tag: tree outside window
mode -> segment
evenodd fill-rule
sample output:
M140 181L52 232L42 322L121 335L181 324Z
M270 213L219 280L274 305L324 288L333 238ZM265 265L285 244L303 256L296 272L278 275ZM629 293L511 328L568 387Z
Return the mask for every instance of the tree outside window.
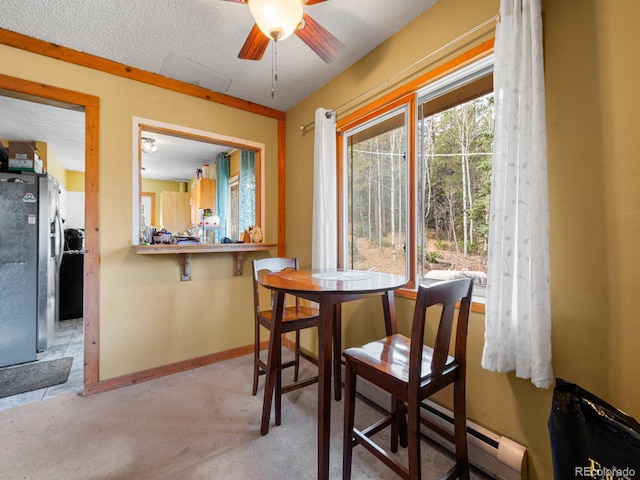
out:
M406 241L407 237L407 140L406 109L401 108L375 120L356 131L347 133L346 138L347 199L346 218L346 264L348 268L360 270L374 270L407 275Z
M493 57L485 58L436 81L377 115L366 115L362 122L355 121L342 133L343 217L342 226L343 266L350 269L383 271L407 276L412 284L470 276L475 280L474 296L483 297L486 282L489 214L494 132ZM415 111L415 119L410 118L410 111ZM409 140L415 138L415 150Z
M420 142L418 153L418 215L417 220L418 278L435 280L460 276L474 277L477 287L486 284L488 228L493 142L493 117L494 107L493 94L490 93L430 115L425 115L424 103L419 110L421 114L417 125Z

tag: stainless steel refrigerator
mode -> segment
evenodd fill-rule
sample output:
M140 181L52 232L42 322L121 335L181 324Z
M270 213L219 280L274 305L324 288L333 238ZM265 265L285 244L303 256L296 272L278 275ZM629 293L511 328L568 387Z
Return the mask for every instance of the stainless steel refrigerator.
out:
M64 239L59 207L60 186L57 180L46 173L42 175L23 173L0 173L0 367L37 360L37 353L48 350L56 336L58 321L59 272L63 251Z

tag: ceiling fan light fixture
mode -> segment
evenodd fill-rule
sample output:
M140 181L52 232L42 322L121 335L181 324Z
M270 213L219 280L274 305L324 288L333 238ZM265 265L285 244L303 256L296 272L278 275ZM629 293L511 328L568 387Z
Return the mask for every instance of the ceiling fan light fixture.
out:
M268 37L277 41L283 40L289 37L296 29L302 20L303 16L302 0L248 0L249 8L252 15L261 31Z

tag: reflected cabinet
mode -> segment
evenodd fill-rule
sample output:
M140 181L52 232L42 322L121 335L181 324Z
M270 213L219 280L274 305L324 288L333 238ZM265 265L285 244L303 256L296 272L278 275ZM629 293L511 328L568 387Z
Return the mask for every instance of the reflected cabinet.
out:
M202 220L202 211L206 209L216 212L216 180L209 178L196 179L191 188L191 224L199 224Z

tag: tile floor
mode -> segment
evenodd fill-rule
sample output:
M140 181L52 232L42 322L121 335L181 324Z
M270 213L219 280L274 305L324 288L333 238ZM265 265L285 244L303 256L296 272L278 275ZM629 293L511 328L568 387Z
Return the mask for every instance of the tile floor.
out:
M82 391L84 379L83 365L84 361L83 357L84 351L83 318L60 321L58 334L51 348L38 357L39 360L73 356L74 358L67 382L50 387L3 398L0 398L0 410L6 409L39 401L61 395Z

